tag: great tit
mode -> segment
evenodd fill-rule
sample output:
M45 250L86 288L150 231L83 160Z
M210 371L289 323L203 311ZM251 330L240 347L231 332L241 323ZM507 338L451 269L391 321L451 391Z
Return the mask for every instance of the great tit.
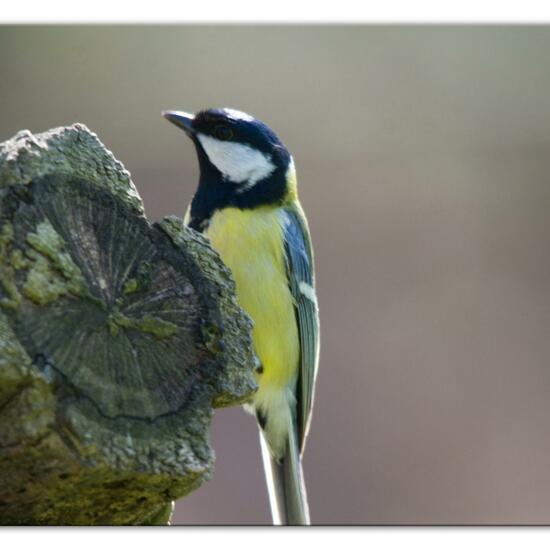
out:
M307 221L298 199L295 166L289 151L275 133L264 123L245 113L230 108L216 108L202 111L194 115L179 111L163 111L163 116L184 131L194 143L200 168L198 187L185 217L185 224L208 237L235 278L237 300L253 321L253 343L261 364L255 373L259 389L245 408L256 416L260 429L260 440L274 524L309 524L309 511L301 463L301 458L310 424L319 354L319 320L314 278L313 254Z

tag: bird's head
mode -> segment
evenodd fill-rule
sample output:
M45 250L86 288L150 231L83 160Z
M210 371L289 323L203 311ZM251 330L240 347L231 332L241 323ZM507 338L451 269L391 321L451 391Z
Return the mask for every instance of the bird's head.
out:
M295 181L292 157L283 143L273 131L264 123L245 113L229 108L214 108L191 114L180 111L166 111L162 113L165 118L183 130L193 141L197 152L201 172L199 188L210 204L217 201L216 207L233 205L244 208L283 201L289 194L295 193Z

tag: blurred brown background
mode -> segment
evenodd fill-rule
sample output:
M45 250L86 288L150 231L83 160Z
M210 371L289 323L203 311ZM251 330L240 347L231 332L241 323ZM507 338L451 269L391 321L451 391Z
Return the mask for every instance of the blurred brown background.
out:
M238 26L92 27L0 27L0 141L25 128L37 132L78 121L86 123L130 170L151 218L183 213L193 194L198 172L193 149L183 134L159 117L162 109L196 110L210 106L231 106L251 113L269 123L285 141L296 159L303 205L307 211L315 245L322 328L321 361L314 418L304 461L313 521L320 524L550 523L550 30L544 27ZM217 454L215 478L176 506L175 524L253 524L270 522L255 422L239 408L216 412L211 439Z

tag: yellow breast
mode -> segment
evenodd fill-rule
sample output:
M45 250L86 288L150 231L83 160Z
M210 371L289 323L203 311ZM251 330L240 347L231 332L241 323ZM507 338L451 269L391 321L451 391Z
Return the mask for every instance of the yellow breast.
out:
M231 270L236 283L237 298L241 306L254 321L253 338L256 352L262 363L263 373L258 376L259 391L254 401L262 401L270 390L287 386L295 381L299 362L299 339L292 296L288 286L285 268L281 211L273 207L262 207L251 210L242 210L235 208L227 208L215 213L205 233L225 263Z

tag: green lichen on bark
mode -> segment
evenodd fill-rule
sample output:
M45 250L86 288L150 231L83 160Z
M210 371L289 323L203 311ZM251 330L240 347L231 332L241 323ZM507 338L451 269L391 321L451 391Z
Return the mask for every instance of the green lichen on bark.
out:
M178 326L174 324L149 315L145 315L139 318L132 318L128 317L119 311L114 310L109 317L109 321L111 334L116 336L120 328L128 328L154 335L157 339L167 339L174 335L178 332Z
M68 291L67 285L50 267L48 260L40 255L35 255L33 264L27 274L26 280L22 288L23 294L30 299L40 305L44 305L56 300Z
M143 216L143 207L128 173L84 126L77 125L34 136L25 131L0 146L0 524L147 524L168 521L172 502L198 487L212 475L214 457L207 438L214 407L239 404L249 399L256 388L253 373L257 360L252 350L249 320L236 303L232 277L204 238L185 228L176 217L151 226Z
M127 281L126 282L123 289L125 294L129 294L136 291L138 289L139 285L137 279L132 278Z
M0 306L4 308L16 309L21 301L21 296L13 280L13 272L14 266L7 262L0 262L0 283L4 290L4 296L0 297ZM10 253L10 246L13 240L13 226L9 223L5 223L0 229L0 258L14 258ZM21 262L17 254L15 258L17 266L21 266ZM19 267L15 267L17 270Z
M80 271L64 248L64 243L49 222L44 221L37 226L35 232L29 232L26 237L26 241L32 247L24 251L14 247L14 234L13 225L9 222L4 224L0 238L0 256L5 259L2 263L0 277L0 282L4 288L6 294L1 303L6 307L14 309L21 303L21 294L14 282L14 271L28 270L25 282L20 289L24 295L38 304L43 305L56 300L69 292L81 296L86 290L85 283Z
M70 255L65 249L65 243L61 237L49 222L45 221L37 225L36 232L31 232L27 234L26 240L36 251L40 253L51 262L55 269L61 273L66 281L66 287L69 292L76 295L83 295L87 290L84 278L78 266L75 264Z
M0 414L6 405L16 392L28 382L31 371L31 362L28 356L16 337L6 318L0 310L0 370L2 383L0 385Z

